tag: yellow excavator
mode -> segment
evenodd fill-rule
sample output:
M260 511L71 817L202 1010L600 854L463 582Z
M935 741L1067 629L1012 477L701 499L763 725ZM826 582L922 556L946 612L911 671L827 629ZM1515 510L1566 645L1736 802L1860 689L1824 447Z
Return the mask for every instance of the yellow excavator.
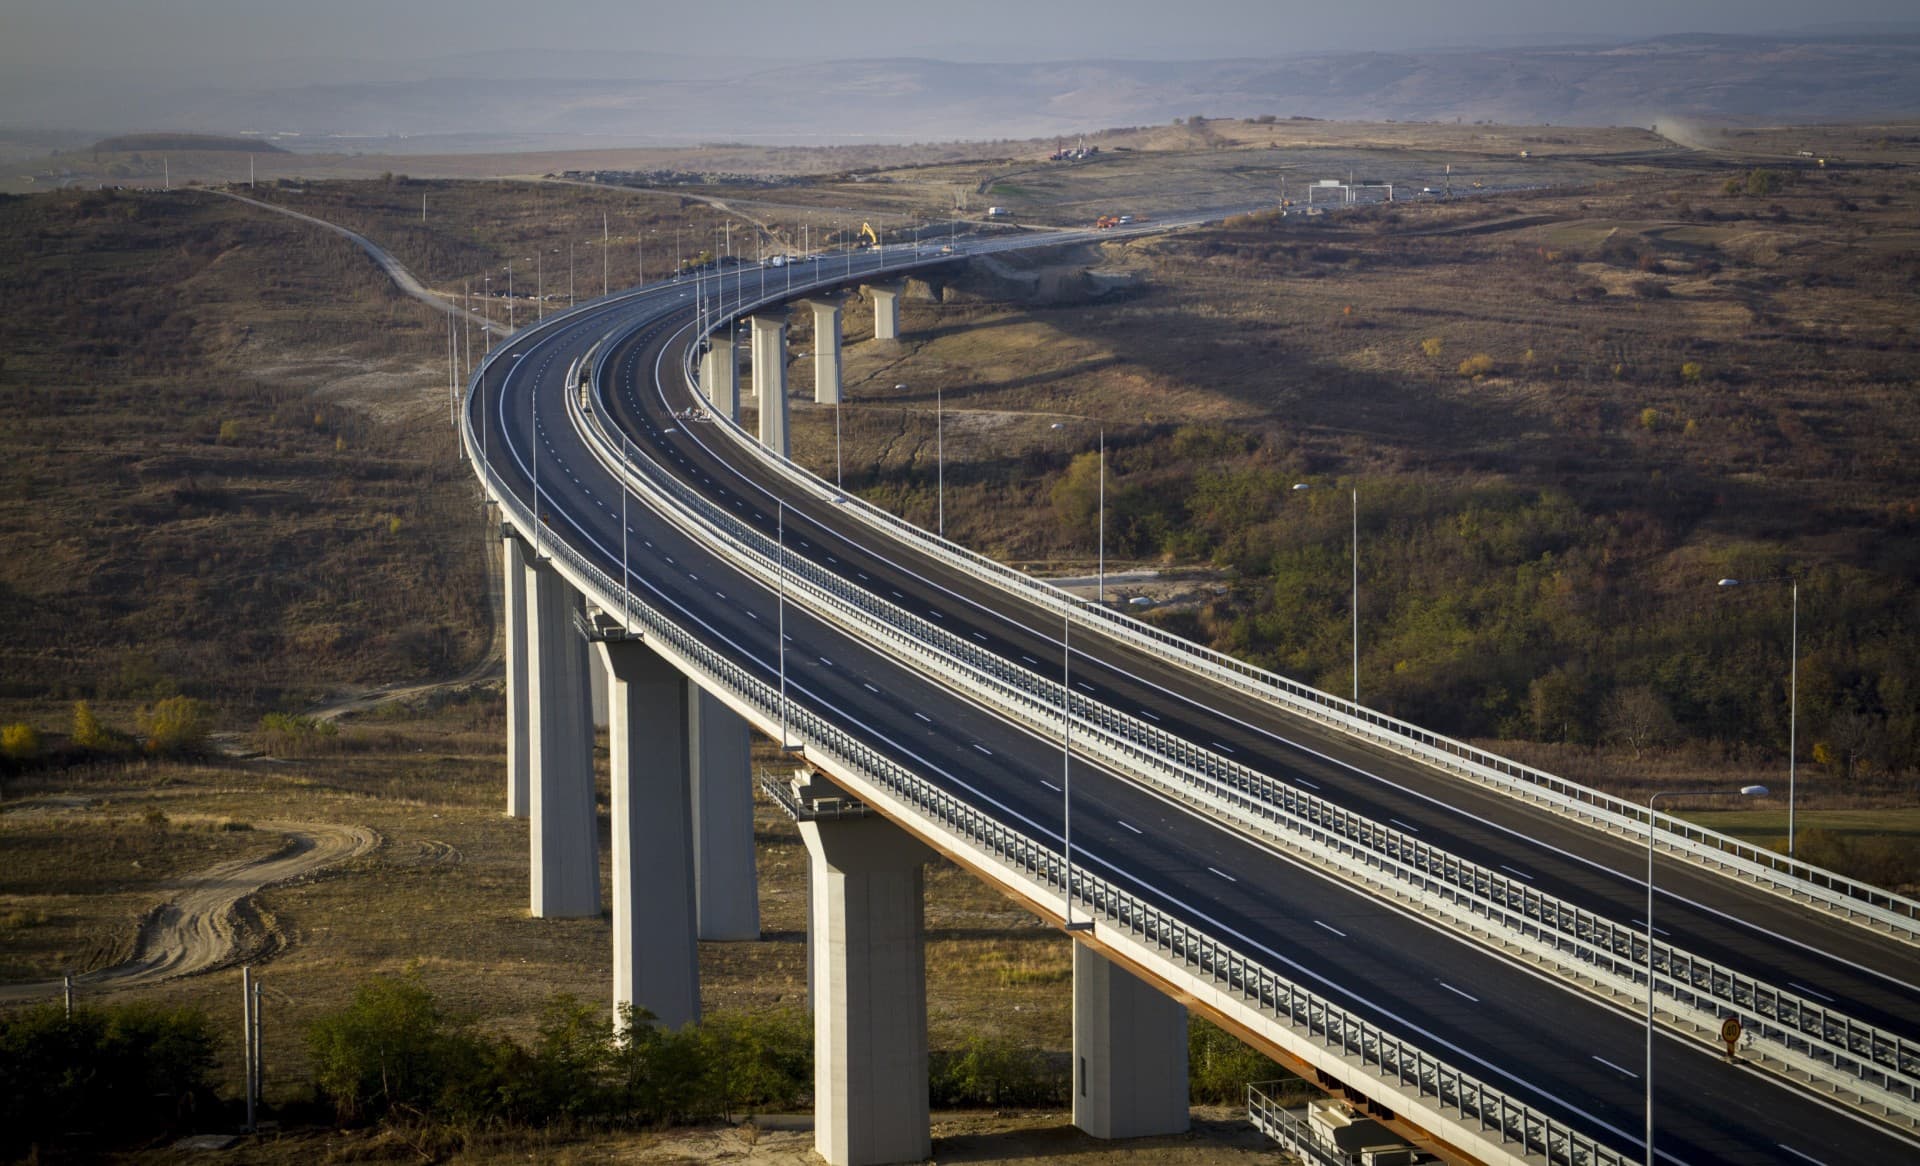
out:
M859 245L862 249L879 245L879 238L870 223L863 222L860 229L860 237L863 241Z

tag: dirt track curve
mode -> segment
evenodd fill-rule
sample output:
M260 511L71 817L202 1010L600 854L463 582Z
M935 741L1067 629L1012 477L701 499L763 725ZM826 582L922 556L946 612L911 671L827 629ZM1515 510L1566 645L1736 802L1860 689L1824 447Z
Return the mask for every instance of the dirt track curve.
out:
M141 924L132 959L74 977L75 987L106 989L129 987L202 972L230 963L245 945L272 948L280 942L279 932L256 912L248 900L263 888L312 874L374 849L378 837L368 827L315 823L261 823L260 829L285 834L286 844L263 858L228 861L183 879L181 892L146 915ZM21 1001L60 993L62 986L58 980L0 986L0 1002Z

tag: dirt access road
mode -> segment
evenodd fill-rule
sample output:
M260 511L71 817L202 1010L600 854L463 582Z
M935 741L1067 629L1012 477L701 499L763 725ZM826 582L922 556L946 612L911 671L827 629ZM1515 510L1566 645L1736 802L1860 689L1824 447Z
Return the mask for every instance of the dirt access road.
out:
M229 861L183 879L180 893L149 912L140 925L134 956L125 962L74 977L75 987L118 989L189 975L219 967L234 959L245 945L257 950L277 948L284 940L271 920L255 911L249 900L266 887L307 876L374 849L379 839L368 827L317 823L262 823L259 829L283 833L286 845L267 857ZM0 986L0 1004L58 995L63 986L58 980Z

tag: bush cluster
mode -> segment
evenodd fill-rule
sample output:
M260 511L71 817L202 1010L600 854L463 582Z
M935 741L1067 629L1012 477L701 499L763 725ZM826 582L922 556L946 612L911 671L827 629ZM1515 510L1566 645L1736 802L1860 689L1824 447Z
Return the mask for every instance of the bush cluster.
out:
M469 1021L447 1011L415 976L375 978L362 987L349 1007L315 1021L306 1033L317 1085L344 1123L364 1123L395 1117L463 1131L562 1123L578 1127L641 1126L708 1119L793 1105L811 1085L812 1031L804 1016L795 1013L719 1014L677 1032L660 1031L642 1013L618 1031L601 1008L562 994L548 1001L531 1044L477 1031Z
M175 1129L192 1129L198 1116L214 1117L209 1080L217 1044L209 1018L201 1011L142 1004L77 1008L70 1019L57 1004L0 1015L0 1159L21 1156L72 1131L86 1131L99 1145L113 1145Z

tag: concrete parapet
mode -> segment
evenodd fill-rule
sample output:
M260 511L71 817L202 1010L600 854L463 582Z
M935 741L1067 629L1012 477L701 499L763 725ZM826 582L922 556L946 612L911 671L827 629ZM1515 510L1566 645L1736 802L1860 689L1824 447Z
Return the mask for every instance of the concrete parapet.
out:
M811 897L810 927L815 959L815 1149L833 1166L862 1166L924 1160L931 1154L924 958L924 863L934 855L923 843L879 817L802 818L798 826L810 853Z
M699 939L708 940L756 940L760 935L755 852L749 726L740 715L696 685L689 685L688 713L693 789L692 832Z
M842 338L840 305L836 301L816 299L805 302L813 311L814 338L815 402L819 404L839 404L842 396L841 356Z
M1094 1138L1119 1139L1184 1132L1189 1127L1188 1040L1187 1009L1091 949L1076 943L1073 955L1073 1122Z
M613 1004L617 1024L623 1004L651 1012L659 1026L674 1030L700 1018L700 1000L694 892L689 730L696 692L675 667L638 640L606 640L595 644L609 677L612 858Z
M585 642L573 620L581 600L546 560L534 560L525 569L528 653L527 707L531 830L531 913L537 917L574 917L598 915L600 903L592 757L593 734Z
M528 817L530 798L528 658L526 579L529 558L527 545L510 526L503 526L503 573L506 694L507 780L506 814L518 818Z
M751 316L752 382L758 405L758 436L763 445L783 458L790 457L788 434L788 404L785 383L785 318L773 315Z

